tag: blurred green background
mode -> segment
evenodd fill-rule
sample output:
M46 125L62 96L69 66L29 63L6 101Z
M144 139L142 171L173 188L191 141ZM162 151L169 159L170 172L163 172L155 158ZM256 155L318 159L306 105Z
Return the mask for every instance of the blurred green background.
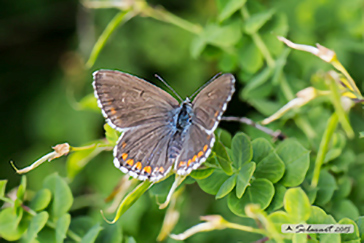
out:
M225 58L218 48L210 46L197 59L191 56L191 45L195 37L192 33L167 23L150 18L136 17L117 29L110 38L91 69L86 69L84 65L98 37L118 10L112 9L87 9L77 1L65 0L48 1L30 0L25 2L5 1L0 11L0 108L1 120L0 161L1 165L0 178L8 178L8 189L18 185L20 179L8 162L13 159L17 167L25 167L51 150L51 146L68 141L72 146L79 146L104 136L103 126L104 120L99 112L81 108L78 101L92 92L92 72L99 69L115 69L134 74L165 88L153 75L158 73L183 97L188 96L218 72L232 71L237 76L237 91L226 115L247 116L260 120L266 116L253 105L241 99L241 93L246 83L263 64L263 57L253 48L250 53L239 53L240 61ZM312 45L318 43L336 51L339 59L357 83L359 89L363 91L364 67L364 1L360 0L315 0L285 1L248 1L247 6L253 13L263 9L274 9L281 28L273 31L270 25L263 30L266 39L273 39L270 52L280 54L284 47L274 39L278 31L288 32L288 37L293 41ZM103 153L88 164L84 170L75 177L71 184L74 195L99 195L90 203L102 208L103 201L116 185L122 174L113 166L111 153ZM124 232L146 242L150 236L155 238L159 231L164 214L149 197L143 197L124 217L133 219L122 223ZM183 204L184 212L175 230L179 232L199 222L199 215L220 213L235 218L223 202L202 192L196 185L190 185ZM184 19L203 26L215 20L223 0L183 1L154 0L149 2L151 6L162 6L170 12ZM317 73L331 69L330 65L309 54L291 50L284 71L295 93L308 86ZM35 190L39 189L45 176L57 170L61 176L66 176L65 157L41 166L28 174L28 187ZM238 232L227 230L222 232L213 232L202 236L205 242L240 238ZM351 115L355 132L364 130L362 108L357 106ZM89 214L99 218L99 211L82 206L83 201L79 200L79 207L73 211L73 215ZM288 120L287 124L272 125L290 134L295 134L294 127ZM222 123L222 127L233 133L240 129L239 125ZM357 141L355 145L358 152L362 149L363 142ZM271 94L270 100L280 100ZM193 242L200 242L198 234ZM146 234L135 235L144 230Z

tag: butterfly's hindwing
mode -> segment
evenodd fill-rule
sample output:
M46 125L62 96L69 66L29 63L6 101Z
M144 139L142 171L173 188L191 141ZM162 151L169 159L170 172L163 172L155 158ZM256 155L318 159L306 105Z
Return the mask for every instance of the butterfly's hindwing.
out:
M209 134L203 129L197 125L193 124L189 127L189 131L186 136L183 143L183 148L179 157L175 164L175 169L177 172L177 174L186 175L190 173L193 169L197 169L208 157L210 153L215 140L214 134Z
M143 80L132 75L116 71L105 70L101 70L94 73L94 80L93 84L99 107L101 108L104 116L112 127L122 132L125 128L130 128L154 122L161 123L168 123L172 116L171 111L177 107L179 107L178 101L174 99L171 95L159 88Z
M173 128L163 125L157 126L157 124L148 125L135 128L125 131L121 136L114 150L114 155L115 159L114 162L115 166L123 172L128 174L138 179L143 180L148 179L152 181L157 181L164 177L169 172L176 157L176 155L172 154L168 151L169 146L173 133Z

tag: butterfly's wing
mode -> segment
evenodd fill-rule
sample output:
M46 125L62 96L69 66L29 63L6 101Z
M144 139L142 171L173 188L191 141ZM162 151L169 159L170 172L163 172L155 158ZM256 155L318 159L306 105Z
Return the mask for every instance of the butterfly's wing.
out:
M180 107L178 101L165 91L139 78L123 72L107 70L102 70L94 72L94 80L93 84L99 107L101 108L103 114L110 126L120 131L134 127L151 123L167 123L173 116L172 112L176 107Z
M114 128L123 132L114 149L114 162L115 166L125 173L141 180L149 179L152 181L156 181L165 176L168 172L175 159L176 155L168 152L169 143L173 137L173 129L171 123L179 106L178 102L170 95L161 89L143 80L132 75L116 71L101 70L94 73L94 80L93 84L98 103L108 123Z
M192 170L197 168L206 160L210 153L215 140L213 133L219 122L224 111L226 110L227 104L230 100L235 90L234 86L235 82L235 77L231 74L223 74L217 78L204 88L196 97L192 103L193 111L192 123L190 126L183 144L183 148L179 157L175 164L175 169L178 174L184 175L189 174Z
M196 123L206 129L207 133L213 133L217 126L219 122L224 111L226 110L227 104L230 100L235 90L234 83L235 85L235 77L231 74L223 74L217 78L213 81L200 92L193 101L193 110L195 118L192 123Z
M176 157L177 156L168 150L170 144L173 137L173 128L163 125L157 126L153 124L139 127L133 128L124 132L123 133L114 149L114 165L122 171L140 180L148 179L152 181L157 181L164 177L169 172Z

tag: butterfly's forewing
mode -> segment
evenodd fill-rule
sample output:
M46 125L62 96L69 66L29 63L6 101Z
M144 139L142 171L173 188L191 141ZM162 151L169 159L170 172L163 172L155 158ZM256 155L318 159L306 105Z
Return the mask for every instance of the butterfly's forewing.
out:
M194 118L191 123L196 123L206 129L206 130L211 135L216 128L220 120L223 113L226 109L227 104L230 100L235 90L234 86L235 82L235 77L231 74L223 74L214 80L199 93L193 101L193 106Z
M149 179L152 181L157 181L166 175L170 170L175 159L168 149L169 148L169 144L173 136L172 128L164 125L156 126L156 123L135 128L128 130L123 133L114 149L114 165L121 170L121 171L141 180Z
M197 168L206 160L210 153L215 140L213 133L219 122L223 113L226 109L227 104L230 100L235 90L234 86L235 80L234 76L231 74L225 74L220 76L203 89L196 97L193 102L193 112L192 123L188 129L189 130L183 143L183 148L179 157L175 164L175 168L177 174L184 175L189 174L192 170Z
M169 94L161 89L143 80L132 75L117 71L105 70L101 70L94 73L94 80L93 84L96 96L98 100L98 104L102 111L108 123L114 128L120 131L130 128L151 123L168 123L172 116L171 112L179 105L178 101Z

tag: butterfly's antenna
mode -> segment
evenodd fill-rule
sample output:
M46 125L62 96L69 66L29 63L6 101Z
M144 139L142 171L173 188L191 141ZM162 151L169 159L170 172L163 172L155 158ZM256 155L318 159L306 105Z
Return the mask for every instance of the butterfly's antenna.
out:
M167 84L167 82L162 79L158 74L155 74L156 79L157 78L165 85L179 98L182 103L183 100L182 99L171 86Z
M189 98L191 101L195 95L204 88L217 78L219 76L223 73L220 72L215 75L206 83L193 93Z

